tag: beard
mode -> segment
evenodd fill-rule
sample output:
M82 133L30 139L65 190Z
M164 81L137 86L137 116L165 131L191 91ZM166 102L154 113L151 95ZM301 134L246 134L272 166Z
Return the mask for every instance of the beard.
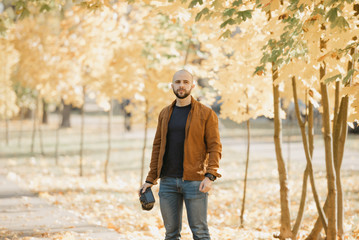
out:
M191 90L187 91L185 89L178 89L176 92L173 88L173 91L177 98L182 99L186 98L187 97L191 94ZM184 92L181 94L179 92L181 90Z

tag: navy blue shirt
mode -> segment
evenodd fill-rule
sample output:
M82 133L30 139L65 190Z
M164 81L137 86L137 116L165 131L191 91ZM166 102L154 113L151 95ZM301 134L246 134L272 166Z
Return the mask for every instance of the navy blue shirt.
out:
M161 172L161 177L167 176L168 177L183 178L183 163L184 151L185 129L188 116L191 109L191 104L187 105L188 106L179 107L175 105L171 116L168 124L168 128L166 144L166 149L163 160L163 166Z

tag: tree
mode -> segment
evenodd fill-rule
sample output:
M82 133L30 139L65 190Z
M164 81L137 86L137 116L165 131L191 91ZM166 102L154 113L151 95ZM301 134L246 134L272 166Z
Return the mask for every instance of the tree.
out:
M0 49L1 53L0 62L1 69L0 74L1 72L0 79L0 118L6 121L6 135L5 137L7 146L9 143L8 120L17 115L19 111L19 107L17 105L16 98L16 94L13 88L13 84L11 80L11 75L13 67L17 60L18 54L9 40L9 37L0 37Z
M230 38L217 40L217 36L213 39L209 38L205 40L202 38L203 51L209 55L203 63L207 75L211 76L209 81L221 97L221 103L220 116L223 118L229 118L238 123L247 122L247 154L245 166L244 183L243 196L240 219L242 227L244 224L244 217L249 159L250 143L250 119L255 119L260 116L273 117L272 94L266 90L271 88L271 84L268 77L253 75L253 71L260 60L261 56L261 48L264 43L266 36L262 29L257 27L258 22L265 21L265 14L258 10L253 13L257 22L245 22L232 34ZM247 39L258 39L249 43ZM215 29L214 23L211 27Z
M321 33L323 24L328 25L328 21L334 30L326 33L335 36L331 38L333 43L337 48L339 42L346 44L357 32L355 25L350 25L353 31L344 34L337 30L349 27L347 19L351 19L346 7L353 2L335 1L324 2L328 8L323 8L322 2L309 5L305 2L301 1L291 1L289 5L283 5L279 1L260 1L258 6L266 12L270 21L269 28L274 38L267 43L268 54L263 56L262 63L268 63L272 64L272 71L274 91L274 103L275 107L276 131L277 159L282 159L280 152L280 127L278 105L279 105L278 96L279 84L283 78L289 78L290 74L283 74L281 68L301 55L306 55L307 48L310 56L305 65L306 74L314 72L316 59L320 56L319 39ZM221 16L224 20L220 27L230 27L223 32L222 36L229 37L233 34L233 27L252 17L252 12L250 2L236 1L226 7L222 4L216 1L204 4L200 1L195 0L190 2L190 7L201 8L197 13L197 19L205 17L212 20ZM294 237L290 230L290 220L288 208L288 194L284 194L282 200L282 214L283 214L280 238ZM283 160L278 162L282 190L285 192L289 191L285 189L285 169ZM331 239L335 237L335 215L333 210L330 216L328 237ZM333 176L332 166L330 156L331 146L329 138L326 145L328 172L329 176ZM323 100L325 116L329 116L328 99L325 95L327 87L321 82L322 92ZM333 199L333 190L335 186L333 182L334 177L330 177L328 181L329 196ZM327 131L326 136L330 135L329 117L325 117L323 125ZM336 58L338 51L329 51L322 59L329 56ZM264 65L256 69L256 73L261 75L265 69ZM324 80L325 71L322 64L322 75L319 77ZM322 46L327 45L329 37L322 41ZM304 84L306 92L312 83ZM341 78L348 79L349 73L345 76L342 71ZM312 86L312 93L317 92ZM336 76L333 78L328 78L334 80L339 78ZM333 65L329 71L333 73ZM295 17L300 14L302 19ZM320 79L316 78L317 86ZM326 9L324 12L320 9ZM301 80L306 82L306 79Z
M179 15L164 11L166 10L166 4L154 3L155 6L140 3L131 5L131 11L128 15L131 24L127 38L132 39L131 47L127 46L126 47L133 50L131 54L131 64L135 70L131 74L126 76L131 81L131 85L127 85L124 89L132 93L132 97L126 99L130 99L131 105L127 106L127 110L131 112L133 121L139 121L144 123L144 139L141 162L141 173L140 184L143 184L144 166L147 143L147 132L149 127L155 124L160 110L174 99L172 94L169 94L169 84L175 71L184 67L183 62L188 67L192 58L192 53L188 47L192 36L190 28L186 27L181 15L186 15L185 8ZM132 85L133 89L126 89Z
M352 38L355 31L350 33L348 32L343 33L341 29L345 29L347 25L345 24L346 20L343 16L332 15L333 9L338 7L344 10L345 14L344 1L337 6L336 3L325 3L330 10L327 12L320 11L323 9L323 3L316 4L307 8L308 12L299 9L300 4L294 2L289 7L292 11L297 6L301 14L308 17L303 20L298 22L294 14L288 17L288 15L284 16L289 24L286 26L298 26L291 36L293 47L305 41L308 48L307 59L303 66L304 71L297 71L296 74L302 77L302 81L305 82L303 90L308 91L308 86L314 86L321 94L321 98L323 117L324 137L325 135L326 162L328 177L328 194L327 203L324 208L327 212L328 222L328 230L325 228L326 224L326 220L317 204L317 206L322 224L326 231L328 239L335 239L337 223L339 229L343 218L336 220L336 187L340 187L340 170L334 164L335 162L336 150L333 151L332 144L333 146L330 119L331 110L329 106L329 102L330 96L327 85L329 82L339 78L338 71L340 72L343 68L339 56L342 51L334 50L340 48L340 45L347 42ZM291 46L287 49L285 44L279 45L279 52L283 52L287 57L282 59L282 62L286 62L291 61L286 67L290 72L293 68L292 62L298 69L298 65L291 54ZM339 81L336 85L335 104L334 109L339 113ZM344 127L335 126L337 119L341 118L334 112L334 129L345 129L340 138L345 138L346 132L346 121ZM316 68L317 62L321 63L319 67L319 78L313 77ZM339 230L339 235L342 239L343 234L343 230ZM287 71L283 76L285 79L289 75ZM310 237L318 234L317 229ZM344 148L344 143L341 147L342 152ZM338 135L334 136L338 140ZM298 23L293 25L294 21ZM324 55L327 50L330 51ZM334 99L334 93L331 99ZM331 29L328 28L330 23ZM295 80L292 81L294 86ZM340 73L344 74L344 70ZM345 112L342 116L346 116ZM338 212L338 216L342 215ZM351 16L347 14L346 17ZM322 57L317 56L323 55Z

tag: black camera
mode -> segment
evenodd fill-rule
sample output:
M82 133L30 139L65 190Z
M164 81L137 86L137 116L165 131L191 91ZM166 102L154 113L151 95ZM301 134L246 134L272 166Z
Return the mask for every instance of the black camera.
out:
M150 187L149 186L143 194L142 192L142 188L140 191L140 197L139 199L141 203L142 207L142 209L148 211L152 209L154 205L155 201L155 200L154 196Z

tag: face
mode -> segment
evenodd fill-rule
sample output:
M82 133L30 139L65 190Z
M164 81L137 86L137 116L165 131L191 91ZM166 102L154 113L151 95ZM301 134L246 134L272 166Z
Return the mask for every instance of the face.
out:
M187 97L191 94L191 90L192 90L194 86L192 76L188 72L184 71L177 71L173 77L173 80L171 85L173 90L173 91L177 98L182 99L186 98Z

